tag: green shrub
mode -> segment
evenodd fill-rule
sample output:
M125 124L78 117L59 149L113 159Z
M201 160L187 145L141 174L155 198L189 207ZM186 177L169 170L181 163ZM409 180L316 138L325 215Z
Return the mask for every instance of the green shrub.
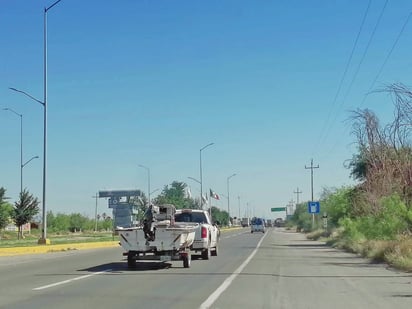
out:
M359 240L363 237L369 240L391 240L396 239L397 236L408 231L410 219L412 217L411 210L408 211L405 205L397 194L381 199L381 210L374 216L371 215L359 217L355 219L345 218L339 221L339 224L343 226L345 230L342 236L355 240Z

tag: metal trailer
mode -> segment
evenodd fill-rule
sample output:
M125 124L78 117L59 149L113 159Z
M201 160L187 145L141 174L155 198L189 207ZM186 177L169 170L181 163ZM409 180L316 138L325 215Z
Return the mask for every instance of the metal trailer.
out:
M198 222L191 225L183 225L175 224L174 219L175 209L173 205L151 206L146 213L143 226L138 227L124 228L119 227L115 230L119 235L120 243L125 251L123 255L127 256L128 268L136 268L138 260L158 260L162 261L183 260L183 268L189 268L191 263L190 247L193 243L195 236L195 230L198 226Z
M162 261L183 260L183 268L189 268L191 263L190 247L194 241L195 231L195 226L185 227L176 227L172 226L164 227L157 226L155 232L155 240L148 240L145 238L145 234L142 227L133 228L117 229L120 239L121 246L127 251L123 254L128 256L127 257L128 268L136 268L136 260L158 260Z

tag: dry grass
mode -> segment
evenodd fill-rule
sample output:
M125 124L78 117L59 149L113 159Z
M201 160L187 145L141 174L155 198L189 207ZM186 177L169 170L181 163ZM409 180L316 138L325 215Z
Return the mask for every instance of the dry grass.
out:
M412 237L403 237L398 240L391 242L388 246L385 251L384 257L386 262L395 267L407 271L412 271Z
M330 233L329 232L322 229L317 229L319 230L316 230L307 234L307 238L313 240L317 240L329 237L330 235Z
M354 253L359 254L370 259L374 262L382 263L386 263L400 270L411 272L412 270L412 237L403 237L397 240L361 240L356 241L344 239L330 240L328 243L333 246Z
M385 262L385 253L392 244L392 242L391 241L379 240L368 240L370 241L365 241L362 246L361 252L362 256L372 259L375 262Z

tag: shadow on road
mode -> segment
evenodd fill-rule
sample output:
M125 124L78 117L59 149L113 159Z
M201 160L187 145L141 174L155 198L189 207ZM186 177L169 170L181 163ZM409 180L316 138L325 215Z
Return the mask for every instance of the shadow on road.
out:
M116 272L120 273L126 271L146 271L166 269L173 267L171 263L155 261L156 262L150 261L138 261L136 264L136 268L128 268L126 260L121 262L116 262L98 265L91 267L83 269L77 270L80 271L98 272L110 269L111 271L107 273L116 273Z

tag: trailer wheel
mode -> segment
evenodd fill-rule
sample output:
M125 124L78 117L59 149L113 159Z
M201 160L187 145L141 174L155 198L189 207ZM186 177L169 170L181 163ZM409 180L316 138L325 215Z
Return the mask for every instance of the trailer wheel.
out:
M191 255L190 254L182 256L183 263L183 267L186 268L190 268L191 262Z
M131 252L128 252L127 262L128 264L128 268L136 268L137 264L135 256L135 253Z

